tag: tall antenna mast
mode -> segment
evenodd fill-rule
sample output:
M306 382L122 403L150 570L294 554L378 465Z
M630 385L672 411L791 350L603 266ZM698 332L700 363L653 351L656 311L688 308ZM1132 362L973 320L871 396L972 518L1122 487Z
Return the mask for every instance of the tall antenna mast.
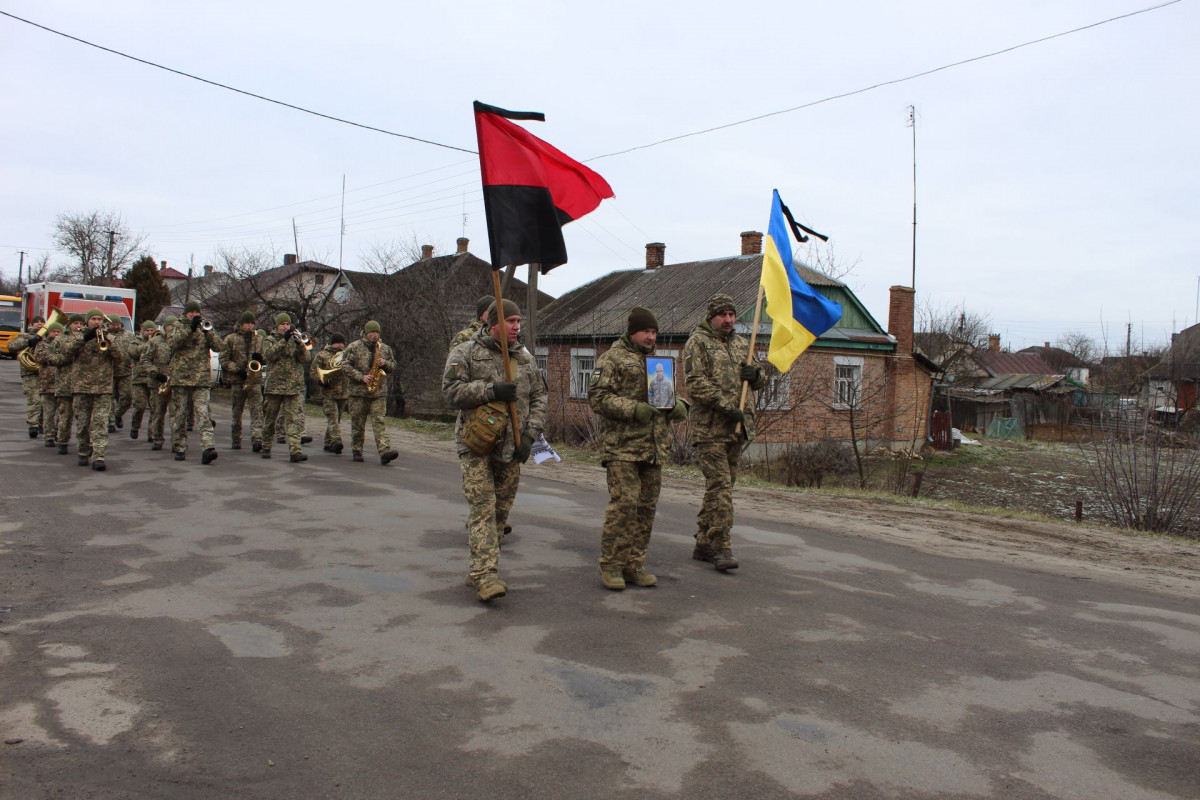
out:
M463 228L462 235L465 239L466 234L468 218L466 209L466 205L465 190L462 194L463 214L462 220Z
M341 206L340 235L339 246L339 271L342 270L345 229L344 214L345 196L345 175L343 175Z
M298 234L296 224L294 216L292 220L293 225L294 245L294 251L298 260L300 256L300 252L298 244Z
M913 173L913 217L912 248L912 287L915 291L916 250L917 216L917 173L915 107L911 104L908 108L908 118L907 125L912 129Z

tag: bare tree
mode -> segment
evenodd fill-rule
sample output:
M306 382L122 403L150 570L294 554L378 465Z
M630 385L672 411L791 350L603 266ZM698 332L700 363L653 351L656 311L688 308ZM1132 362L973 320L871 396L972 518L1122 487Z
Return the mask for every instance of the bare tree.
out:
M956 364L972 351L986 346L992 323L988 315L968 310L963 305L936 306L927 301L917 307L914 340L924 354L947 371L952 372Z
M146 240L145 234L131 231L117 212L93 210L85 213L63 212L57 215L51 227L51 239L58 248L72 258L75 263L69 268L70 281L91 285L103 281L110 281L132 261L142 248Z
M862 258L857 258L852 261L840 259L835 252L835 247L833 243L821 243L810 238L803 263L835 280L840 280L852 274Z
M1054 343L1056 347L1066 351L1081 361L1087 364L1095 364L1100 360L1101 350L1099 343L1087 334L1081 331L1075 330L1062 334Z
M413 233L407 240L398 238L385 242L374 242L359 257L360 268L364 271L382 274L391 274L422 259L423 255L423 247L429 242L422 242L418 234ZM432 245L436 251L440 249L437 245Z

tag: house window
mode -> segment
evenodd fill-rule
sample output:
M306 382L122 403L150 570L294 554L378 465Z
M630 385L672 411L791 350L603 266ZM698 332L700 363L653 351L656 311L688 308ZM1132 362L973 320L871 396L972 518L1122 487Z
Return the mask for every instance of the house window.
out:
M596 360L596 352L594 348L571 348L571 377L570 396L577 398L587 398L588 388Z
M834 407L841 409L858 408L861 398L863 359L859 357L835 356L834 361L835 374L834 379Z
M538 369L542 376L544 382L547 380L548 372L548 347L542 346L535 348L535 361Z
M762 410L787 410L790 406L790 373L780 373L766 358L767 350L760 350L757 357L766 377L766 385L755 395L758 408Z
M325 276L322 274L318 274L314 276L314 281L317 286L322 286L325 280Z

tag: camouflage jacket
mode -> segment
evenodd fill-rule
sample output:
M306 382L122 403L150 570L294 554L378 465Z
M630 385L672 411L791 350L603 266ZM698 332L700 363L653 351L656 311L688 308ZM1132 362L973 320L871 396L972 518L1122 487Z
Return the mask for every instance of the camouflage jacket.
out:
M266 337L263 344L264 368L267 376L263 385L265 394L287 395L304 394L306 388L304 367L311 359L311 351L298 342L290 330L287 334L273 333Z
M442 386L443 398L450 407L459 410L456 426L456 443L459 456L470 452L462 442L460 433L466 417L473 409L492 401L491 388L495 382L505 382L504 363L499 343L485 330L481 330L474 338L452 349L447 357ZM546 388L535 360L520 343L509 345L510 361L516 374L517 394L516 406L521 433L537 440L545 427L548 406ZM503 440L493 450L490 457L499 461L512 461L514 444L511 430L506 430Z
M30 339L36 334L36 330L31 330L20 334L12 339L9 343L8 348L9 353L15 358L19 356L20 352L28 348ZM38 371L27 369L24 364L21 364L19 370L21 377L36 375Z
M132 376L132 383L139 385L148 383L150 375L142 359L143 355L150 345L150 341L140 334L131 338L130 346L128 350L132 366L131 372ZM151 338L162 338L160 335Z
M54 341L45 337L35 347L33 355L34 360L40 365L39 375L39 394L54 394L56 386L57 367L49 361L49 353Z
M114 362L114 377L127 377L132 374L133 360L137 343L135 334L123 330L117 334L108 333L111 346L115 347L119 350L120 358Z
M472 339L483 329L484 325L482 320L476 319L465 328L458 332L453 338L450 344L450 349L453 350L456 346Z
M310 376L313 382L320 385L325 398L339 400L346 399L349 395L347 374L345 368L328 374L326 383L321 383L317 373L317 369L330 369L330 363L340 351L334 350L328 345L314 356L310 370Z
M364 338L351 343L346 349L344 372L348 385L349 396L362 397L369 396L366 387L363 383L363 377L372 369L372 344ZM395 374L397 365L392 348L379 340L377 356L381 356L383 361L382 368L388 377ZM384 384L376 396L386 396L387 378L385 377Z
M56 397L70 397L72 393L72 384L71 373L73 366L73 362L67 354L66 347L68 340L81 334L72 332L67 328L48 346L45 357L47 362L55 367L55 388L54 393Z
M63 356L74 361L71 371L72 394L111 394L113 390L114 369L116 362L122 358L120 347L111 342L106 350L101 351L97 337L84 341L86 328L77 335L71 336L62 346Z
M159 374L169 375L171 361L173 352L165 334L151 338L140 356L139 369L145 373L148 386L156 389L162 385L154 377Z
M172 387L210 387L212 382L212 372L210 351L220 351L221 344L214 330L205 331L197 327L193 330L191 320L182 319L170 328L165 338L172 351L169 373Z
M633 417L637 403L647 403L647 370L646 357L654 352L653 348L640 347L625 336L618 340L597 360L589 385L588 398L591 408L600 418L600 444L602 464L606 465L612 461L635 461L661 465L667 462L672 437L666 414L656 409L647 423L640 423Z
M746 363L749 350L749 342L737 333L722 334L705 321L690 336L684 348L684 362L685 382L692 405L689 415L689 426L693 443L731 442L743 437L748 441L753 439L755 434L755 392L765 386L765 376L760 368L755 381L751 382L744 409L745 425L742 435L734 433L738 423L727 415L739 408L742 388L740 377L741 366Z
M261 356L265 338L259 336L254 332L234 331L224 338L220 352L220 362L224 377L233 384L245 381L240 374L241 370L246 370L252 354L257 353Z

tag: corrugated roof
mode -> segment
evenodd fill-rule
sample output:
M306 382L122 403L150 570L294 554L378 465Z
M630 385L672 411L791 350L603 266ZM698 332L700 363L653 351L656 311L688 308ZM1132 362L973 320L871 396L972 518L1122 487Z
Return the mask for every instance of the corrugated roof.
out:
M1003 375L1052 375L1059 374L1038 356L1026 353L1016 353L994 352L986 350L979 350L974 353L973 357L976 362L994 376Z

